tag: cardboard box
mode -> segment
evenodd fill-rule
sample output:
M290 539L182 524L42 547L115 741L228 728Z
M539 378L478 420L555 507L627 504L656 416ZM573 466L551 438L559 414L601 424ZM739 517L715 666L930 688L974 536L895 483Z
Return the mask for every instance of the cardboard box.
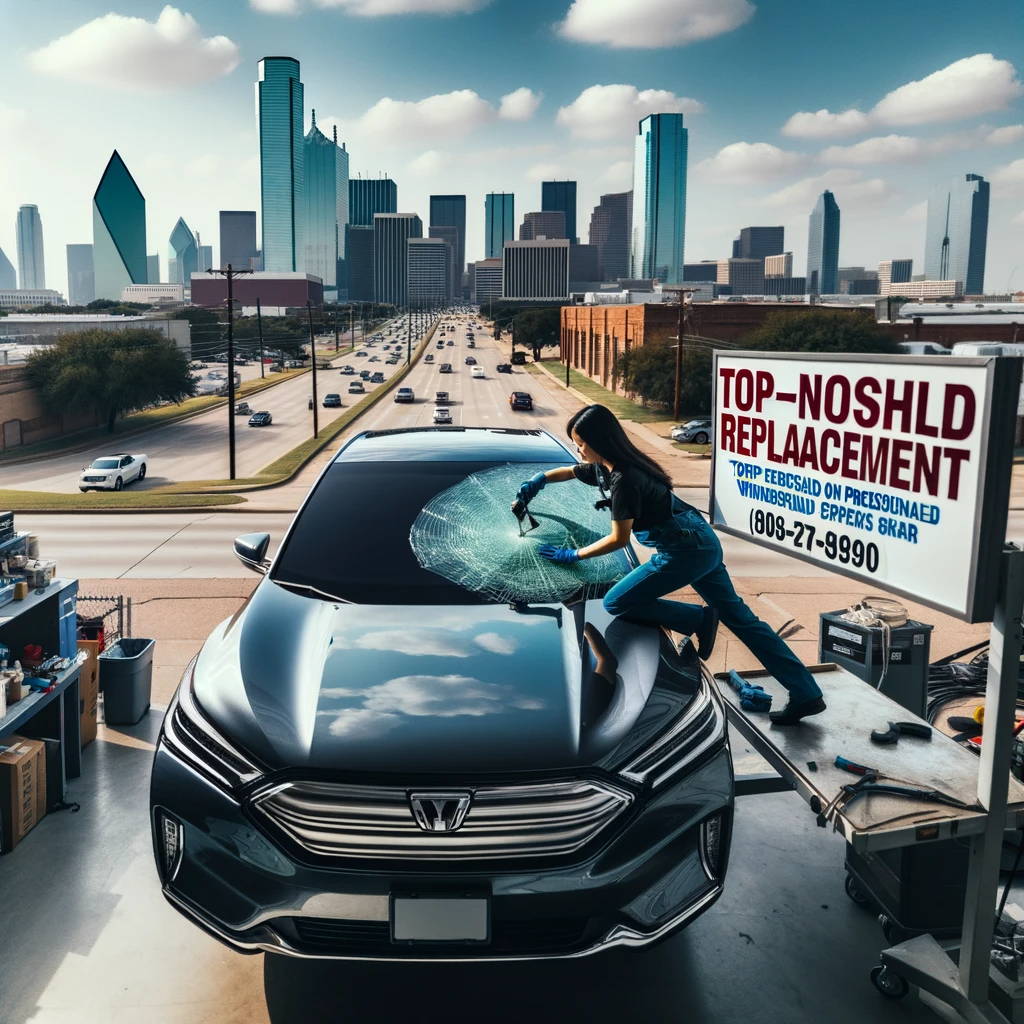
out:
M79 651L87 651L89 655L88 660L82 665L79 684L81 723L81 744L83 748L97 737L97 730L99 667L98 657L100 646L100 640L79 640L77 646Z
M10 852L46 814L46 763L45 746L43 741L28 739L15 734L0 740L0 765L0 852Z

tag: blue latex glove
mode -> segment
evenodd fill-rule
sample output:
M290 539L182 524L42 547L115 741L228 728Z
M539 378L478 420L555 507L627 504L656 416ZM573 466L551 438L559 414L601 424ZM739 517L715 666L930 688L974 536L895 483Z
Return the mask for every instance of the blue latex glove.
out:
M521 485L517 493L517 498L521 501L528 503L533 500L536 496L546 485L546 478L544 472L539 472Z
M578 550L558 547L552 544L542 544L539 549L540 555L546 559L562 565L572 565L579 561Z

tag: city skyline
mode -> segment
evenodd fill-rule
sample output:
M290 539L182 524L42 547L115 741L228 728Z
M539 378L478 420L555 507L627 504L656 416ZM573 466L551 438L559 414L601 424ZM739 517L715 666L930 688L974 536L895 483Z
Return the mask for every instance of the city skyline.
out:
M307 94L303 135L314 104L325 135L335 126L352 157L352 173L386 169L402 191L401 207L427 218L430 193L467 195L466 261L482 258L483 196L490 191L513 192L519 211L542 210L541 181L578 181L578 236L586 243L586 223L600 196L629 190L632 138L646 112L684 112L690 143L685 260L724 259L743 224L782 224L788 229L796 267L804 265L807 216L816 195L829 188L844 211L841 263L870 266L899 254L924 267L926 199L933 187L958 175L981 174L992 186L985 287L1004 291L1016 265L1014 238L1024 221L1024 107L1014 53L1001 32L1012 4L994 0L965 20L958 5L938 0L928 20L869 0L863 18L885 15L888 31L865 48L862 39L835 31L836 17L807 0L796 0L768 16L762 4L743 4L749 14L707 38L687 40L686 0L652 0L648 18L637 17L623 41L604 29L582 30L586 17L542 4L486 5L472 14L363 17L304 1L287 18L222 0L179 11L182 30L159 39L184 50L178 73L166 76L167 62L124 62L81 49L77 31L101 18L115 46L126 24L156 35L175 7L134 18L91 0L45 15L29 6L6 14L0 123L19 156L0 171L7 210L0 210L0 248L15 253L14 214L21 204L37 204L47 232L46 281L67 294L64 246L90 239L89 195L112 149L121 151L148 203L150 237L163 237L179 215L211 237L219 209L260 209L258 140L251 91L259 58L287 53L300 61ZM411 57L438 40L472 49L498 36L535 59L479 69L425 67ZM184 102L190 110L183 148L125 127L133 117L174 116ZM68 137L59 146L36 129L51 108L66 111ZM394 59L386 77L370 71L384 38ZM76 149L71 174L65 157L69 142ZM1024 266L1012 281L1024 288Z

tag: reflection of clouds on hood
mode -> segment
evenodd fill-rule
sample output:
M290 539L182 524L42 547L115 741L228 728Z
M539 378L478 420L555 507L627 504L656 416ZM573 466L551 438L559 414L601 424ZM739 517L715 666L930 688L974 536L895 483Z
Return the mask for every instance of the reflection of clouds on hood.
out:
M457 675L410 675L392 679L378 685L364 688L324 688L320 696L330 699L362 698L362 707L357 709L322 710L320 714L337 714L339 718L355 722L358 715L358 727L362 729L368 715L397 720L386 728L393 728L402 714L419 717L432 717L480 716L512 710L540 710L545 703L536 697L524 697L512 686L483 682L472 677ZM341 725L342 733L337 731L335 722L330 727L335 734L352 735L349 724Z
M335 717L329 726L330 733L335 736L357 739L372 739L383 735L402 723L400 716L393 714L384 714L364 708L349 708L334 712L320 712L321 715L327 714Z
M507 605L478 605L471 608L430 609L429 614L429 631L444 630L461 633L478 628L492 622L515 627L527 627L542 626L546 620L542 617L517 613L509 609ZM364 628L374 631L395 629L409 632L409 613L406 607L380 606L353 606L344 607L344 612L337 620L346 631ZM336 634L335 643L339 640Z
M444 630L406 628L374 631L351 640L343 634L335 633L332 639L333 646L338 648L388 651L415 656L443 656L465 658L475 653L464 640L447 635Z
M518 643L515 639L492 632L478 634L474 639L475 643L491 653L507 655L513 654L518 648Z

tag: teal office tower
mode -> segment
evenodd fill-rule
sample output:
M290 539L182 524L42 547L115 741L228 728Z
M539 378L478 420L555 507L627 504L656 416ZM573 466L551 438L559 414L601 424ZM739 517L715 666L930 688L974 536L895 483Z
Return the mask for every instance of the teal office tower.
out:
M107 164L93 198L93 252L95 297L120 301L123 289L131 284L147 284L146 217L145 199L116 149Z

